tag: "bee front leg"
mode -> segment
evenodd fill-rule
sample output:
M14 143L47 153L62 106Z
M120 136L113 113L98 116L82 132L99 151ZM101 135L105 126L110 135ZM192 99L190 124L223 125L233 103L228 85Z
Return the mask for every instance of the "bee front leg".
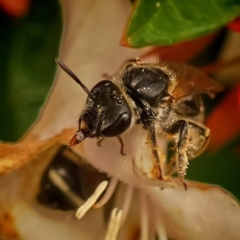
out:
M148 125L149 139L149 141L151 148L152 153L155 161L157 165L159 172L158 180L162 180L164 179L162 169L162 167L159 155L156 139L156 133L155 124L152 122L151 121Z
M120 152L122 155L126 155L124 152L124 146L123 141L121 137L122 136L117 136L117 138L120 144L121 148ZM97 141L97 144L100 148L101 146L101 144L105 138L103 137L102 137Z
M124 146L123 141L121 137L122 136L117 136L118 139L121 146L121 152L120 150L121 155L126 155L124 152Z
M97 144L100 148L101 146L101 144L105 138L103 137L102 137L97 141Z

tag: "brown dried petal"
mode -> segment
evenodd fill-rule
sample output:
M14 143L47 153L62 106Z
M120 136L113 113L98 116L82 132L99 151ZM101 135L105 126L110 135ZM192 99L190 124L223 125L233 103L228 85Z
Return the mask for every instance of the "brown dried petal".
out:
M67 144L67 142L71 135L73 134L74 130L66 130L61 133L49 139L45 140L39 140L30 135L24 140L20 142L14 144L10 143L0 143L0 176L12 171L20 167L24 164L37 158L39 154L40 154L54 144Z

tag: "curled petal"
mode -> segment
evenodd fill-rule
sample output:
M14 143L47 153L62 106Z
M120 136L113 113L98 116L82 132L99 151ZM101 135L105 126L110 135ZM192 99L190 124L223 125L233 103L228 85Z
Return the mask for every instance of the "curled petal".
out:
M169 237L174 239L199 240L204 239L208 240L215 239L231 239L235 240L239 239L240 231L240 205L229 193L219 187L195 182L187 181L188 190L184 191L180 185L178 189L165 189L161 191L157 189L147 189L154 194L150 194L152 201L156 204L155 207L159 210L156 215L164 222Z

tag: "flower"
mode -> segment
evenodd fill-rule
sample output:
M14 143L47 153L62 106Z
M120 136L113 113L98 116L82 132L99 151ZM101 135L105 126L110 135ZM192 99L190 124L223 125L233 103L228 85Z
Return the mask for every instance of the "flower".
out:
M76 127L76 118L86 97L74 82L70 81L63 71L57 73L55 84L38 120L21 141L15 144L5 143L0 143L0 183L1 187L0 210L0 233L4 239L89 239L116 239L118 234L120 239L155 239L156 234L161 239L171 238L176 239L238 239L240 228L240 211L239 204L229 193L218 187L200 183L188 181L189 188L186 192L177 179L172 182L161 182L154 177L154 163L151 158L146 140L146 133L140 126L136 126L131 133L123 138L127 155L121 157L118 140L112 139L106 139L100 149L96 143L96 139L88 139L73 149L74 152L60 150L62 146L66 146ZM115 71L125 59L145 53L148 49L136 50L121 48L117 43L129 8L126 3L119 1L99 1L94 4L88 1L82 1L80 7L78 0L66 1L61 0L65 19L65 30L60 53L60 58L89 86L93 85L101 76L105 70ZM103 180L97 181L95 190L90 194L86 194L88 200L83 197L84 193L77 193L68 185L67 169L48 167L59 153L69 159L78 163L83 173L87 173L82 189L87 191L89 182L99 173L90 174L91 170L87 170L81 159L85 160L98 170L107 174ZM69 199L72 205L80 205L76 214L81 220L76 219L73 212L49 209L40 205L36 200L38 193L51 187L50 182L58 190ZM159 143L161 149L166 149L166 142L160 139ZM91 9L91 14L94 18L85 15L87 9ZM105 225L104 212L108 216L109 222ZM47 177L47 183L42 185L43 177ZM74 154L67 157L63 154ZM92 207L97 209L87 211Z

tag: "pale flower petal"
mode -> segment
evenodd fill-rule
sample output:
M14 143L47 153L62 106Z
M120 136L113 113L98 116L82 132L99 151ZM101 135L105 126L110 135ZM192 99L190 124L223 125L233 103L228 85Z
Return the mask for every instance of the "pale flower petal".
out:
M155 212L155 217L160 219L164 223L169 237L174 239L195 240L230 239L232 240L239 239L240 233L240 204L227 192L220 187L189 181L185 181L188 185L188 190L185 192L181 185L175 189L165 189L161 191L155 188L148 188L149 196L155 204L155 208L159 210Z
M104 239L105 235L124 240L140 236L140 218L143 231L141 237L153 239L155 234L163 238L170 237L174 239L186 240L239 239L240 233L240 210L239 203L229 194L220 188L202 184L187 182L189 189L185 192L182 185L177 181L173 183L167 178L165 182L157 180L155 163L152 158L150 148L147 142L148 138L147 133L141 126L137 126L123 136L125 157L121 155L119 142L115 139L105 139L102 147L98 147L95 139L88 139L72 150L77 153L88 161L96 168L107 173L117 179L129 184L129 186L120 185L115 194L114 205L119 211L113 210L110 224L108 229L103 219L104 206L99 209L91 209L79 222L75 217L73 212L54 211L44 207L36 202L36 195L38 191L43 173L59 146L66 145L74 133L73 127L77 130L77 121L80 113L84 106L86 95L84 91L62 71L59 71L53 88L37 122L28 133L23 141L14 145L8 144L1 144L0 161L0 175L6 174L0 178L1 197L0 202L0 232L7 239L14 235L16 239L32 240L55 239L61 240L72 239ZM120 66L125 60L138 56L148 49L137 50L122 48L118 43L126 20L130 10L130 5L125 1L93 1L62 0L65 24L64 34L59 58L80 77L83 82L90 88L101 79L104 73L111 74L118 70ZM64 181L52 171L52 177L57 187L61 189L69 190ZM166 148L166 142L159 139L159 151ZM133 191L140 191L142 198L139 204L139 194L133 194ZM90 205L94 207L95 201ZM77 203L82 200L77 198Z

